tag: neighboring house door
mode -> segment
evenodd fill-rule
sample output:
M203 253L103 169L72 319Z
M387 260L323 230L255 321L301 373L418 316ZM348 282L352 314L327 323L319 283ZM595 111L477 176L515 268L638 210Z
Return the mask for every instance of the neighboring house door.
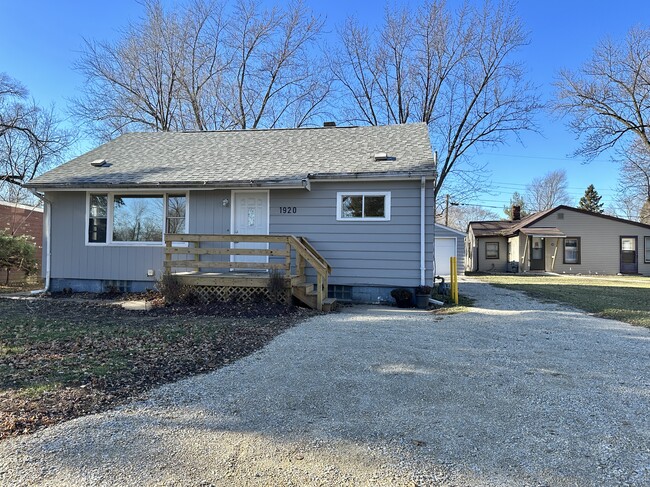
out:
M268 191L233 191L232 216L232 233L243 235L268 235L269 231L269 195ZM234 255L230 257L232 262L268 262L268 256L244 256ZM257 243L243 242L234 244L232 248L251 249L264 249L268 248L268 243Z
M623 274L638 274L637 241L637 236L632 237L620 237L620 272Z
M436 271L436 275L446 276L450 276L450 258L455 257L457 253L456 240L455 238L439 237L435 239L435 249Z
M545 271L545 239L540 237L531 237L531 249L530 266L530 270Z

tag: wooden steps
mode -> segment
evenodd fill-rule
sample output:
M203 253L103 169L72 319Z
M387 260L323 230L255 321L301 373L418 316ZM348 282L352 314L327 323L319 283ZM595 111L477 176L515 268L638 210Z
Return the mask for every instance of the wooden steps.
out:
M292 295L303 304L313 309L318 309L317 302L318 304L318 294L315 288L314 284L302 282L292 282ZM321 311L326 312L332 311L336 305L336 298L325 298L322 302Z

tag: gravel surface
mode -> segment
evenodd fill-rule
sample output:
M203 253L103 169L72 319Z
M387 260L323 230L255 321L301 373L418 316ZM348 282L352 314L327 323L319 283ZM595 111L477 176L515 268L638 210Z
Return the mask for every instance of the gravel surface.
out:
M261 351L219 371L170 384L151 392L147 398L111 412L80 418L29 436L0 442L0 482L4 485L332 485L605 486L650 484L650 330L596 318L560 305L537 302L516 292L468 281L461 283L461 292L477 299L473 312L446 316L387 308L348 308L341 313L315 317L281 335Z

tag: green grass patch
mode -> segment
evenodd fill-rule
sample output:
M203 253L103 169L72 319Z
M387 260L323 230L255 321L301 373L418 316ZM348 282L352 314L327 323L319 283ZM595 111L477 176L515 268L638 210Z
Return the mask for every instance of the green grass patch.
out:
M601 317L613 319L636 325L650 328L650 278L634 276L563 276L507 275L483 275L475 277L484 282L505 288L522 291L533 297L539 299L565 303Z

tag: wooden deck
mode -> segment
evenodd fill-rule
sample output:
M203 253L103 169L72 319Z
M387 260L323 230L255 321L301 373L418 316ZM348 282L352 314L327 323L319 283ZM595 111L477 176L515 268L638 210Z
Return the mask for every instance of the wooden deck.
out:
M197 287L205 297L213 296L217 299L226 299L234 292L246 296L265 292L272 274L280 273L284 280L285 300L296 298L304 304L318 310L329 310L335 302L327 297L328 277L331 272L331 266L309 243L305 238L288 235L217 235L195 234L171 234L165 236L165 270L179 277L185 284ZM314 270L315 282L309 282L306 271L310 267Z

